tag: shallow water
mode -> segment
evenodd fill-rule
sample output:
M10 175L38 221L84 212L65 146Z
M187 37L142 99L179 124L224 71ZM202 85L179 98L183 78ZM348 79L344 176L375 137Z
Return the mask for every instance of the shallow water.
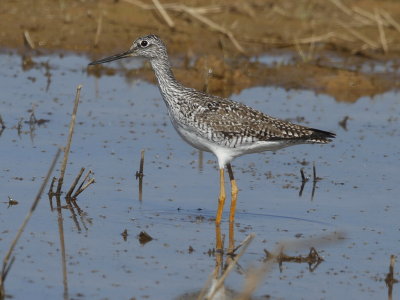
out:
M76 85L83 84L75 131L66 176L67 188L82 166L94 170L96 183L79 196L78 203L86 215L74 219L68 209L62 210L66 257L67 279L63 282L58 213L51 210L47 197L43 197L15 251L16 258L6 282L6 293L17 299L67 298L100 299L170 299L197 292L202 288L215 265L215 257L207 253L215 247L215 227L212 220L217 206L218 174L214 156L203 153L203 162L199 164L199 153L183 142L172 128L157 88L140 80L129 81L118 75L96 78L86 74L87 58L74 56L33 57L36 66L23 70L21 56L2 54L0 58L0 113L7 127L0 137L1 166L0 171L0 252L3 257L35 196L57 147L65 144ZM251 88L231 97L272 115L338 133L333 145L306 145L283 149L277 152L245 156L234 161L235 174L240 189L238 202L235 231L236 245L253 231L257 236L239 262L241 267L232 272L226 281L226 288L241 291L245 278L242 271L259 264L265 257L264 249L272 250L279 241L300 240L336 231L345 231L346 239L330 245L315 246L325 260L311 273L306 264L284 263L281 272L277 266L267 275L255 296L269 295L273 299L385 299L387 294L384 279L388 270L389 255L400 255L398 208L400 154L399 140L400 110L398 96L395 92L389 92L373 99L363 98L352 104L335 102L331 97L308 91L286 90L273 87ZM305 174L311 177L313 161L320 178L312 198L312 181L307 182L300 197L299 190L301 184L300 169L304 168ZM139 167L141 149L145 149L143 200L139 201L135 174ZM37 119L49 119L47 123L30 130L28 122L32 105ZM142 246L136 237L143 230L155 239ZM345 131L338 123L346 116L350 117ZM18 201L18 205L8 207L8 196ZM307 254L308 250L303 248L288 255ZM221 231L228 236L228 224L224 221ZM393 299L399 298L398 287L394 286ZM121 234L126 228L129 233L125 242ZM23 117L21 133L15 128Z

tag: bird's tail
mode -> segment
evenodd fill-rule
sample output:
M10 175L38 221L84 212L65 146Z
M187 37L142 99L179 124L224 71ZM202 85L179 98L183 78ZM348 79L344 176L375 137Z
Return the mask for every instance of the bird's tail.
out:
M308 141L311 143L324 143L322 144L328 143L332 141L332 139L336 137L336 134L331 132L321 130L312 128L309 128L313 131L311 135L309 136Z

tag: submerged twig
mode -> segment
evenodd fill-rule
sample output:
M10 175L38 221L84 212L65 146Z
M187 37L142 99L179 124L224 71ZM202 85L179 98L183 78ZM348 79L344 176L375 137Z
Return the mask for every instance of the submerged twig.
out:
M56 193L61 195L61 190L64 178L65 171L67 163L70 150L75 123L76 117L79 101L80 96L80 92L82 88L82 85L78 85L76 92L76 95L74 103L73 112L71 118L69 129L69 133L67 141L67 145L65 149L64 150L64 157L60 173L60 176L58 180L58 184Z
M18 241L24 230L34 211L35 210L44 190L45 186L46 186L55 166L60 154L60 149L58 149L54 157L49 169L41 186L40 187L38 192L28 213L22 223L13 241L10 246L10 247L3 260L3 265L1 274L0 279L0 287L4 285L5 280L10 268L9 260Z

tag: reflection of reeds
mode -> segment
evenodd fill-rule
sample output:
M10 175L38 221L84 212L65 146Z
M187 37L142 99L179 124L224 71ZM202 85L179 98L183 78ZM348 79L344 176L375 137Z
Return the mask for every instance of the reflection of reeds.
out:
M344 233L338 232L334 232L334 233L323 235L317 238L313 238L288 242L283 242L279 243L275 250L269 253L274 256L278 256L282 253L284 249L288 251L299 250L302 248L309 248L311 244L315 247L325 245L338 243L341 240L345 238ZM259 267L249 271L246 277L246 280L244 288L240 296L235 299L240 300L250 299L251 296L260 284L265 275L271 271L275 262L274 260L268 260L263 262Z
M4 122L1 116L0 114L0 137L1 135L5 129L6 127Z
M14 261L14 258L10 259L15 247L25 228L32 215L35 210L49 179L58 159L60 154L60 148L54 157L46 176L42 183L29 211L22 223L15 237L10 246L10 247L3 260L3 264L0 279L0 300L4 295L4 282L11 267Z
M64 299L68 299L68 281L67 272L66 255L66 251L64 233L63 220L61 201L59 194L56 198L58 217L57 216L59 235L60 242L61 256L62 270L63 284L64 290L63 295L64 293Z
M282 252L278 253L278 255L277 256L268 251L269 250L263 249L266 254L266 260L275 260L278 264L282 272L282 266L283 262L305 263L309 264L309 272L313 272L324 259L322 258L314 247L311 247L308 255L306 256L299 255L295 256L291 256L286 254Z

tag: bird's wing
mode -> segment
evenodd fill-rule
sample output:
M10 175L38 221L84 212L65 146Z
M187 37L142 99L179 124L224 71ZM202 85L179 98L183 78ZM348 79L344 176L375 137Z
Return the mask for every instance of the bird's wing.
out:
M295 124L268 116L263 113L243 104L226 99L217 97L210 97L205 99L203 104L201 105L202 109L195 115L199 123L204 124L208 132L212 131L215 136L225 139L229 139L235 137L242 137L244 142L269 141L287 139L307 139L315 133L314 129Z

